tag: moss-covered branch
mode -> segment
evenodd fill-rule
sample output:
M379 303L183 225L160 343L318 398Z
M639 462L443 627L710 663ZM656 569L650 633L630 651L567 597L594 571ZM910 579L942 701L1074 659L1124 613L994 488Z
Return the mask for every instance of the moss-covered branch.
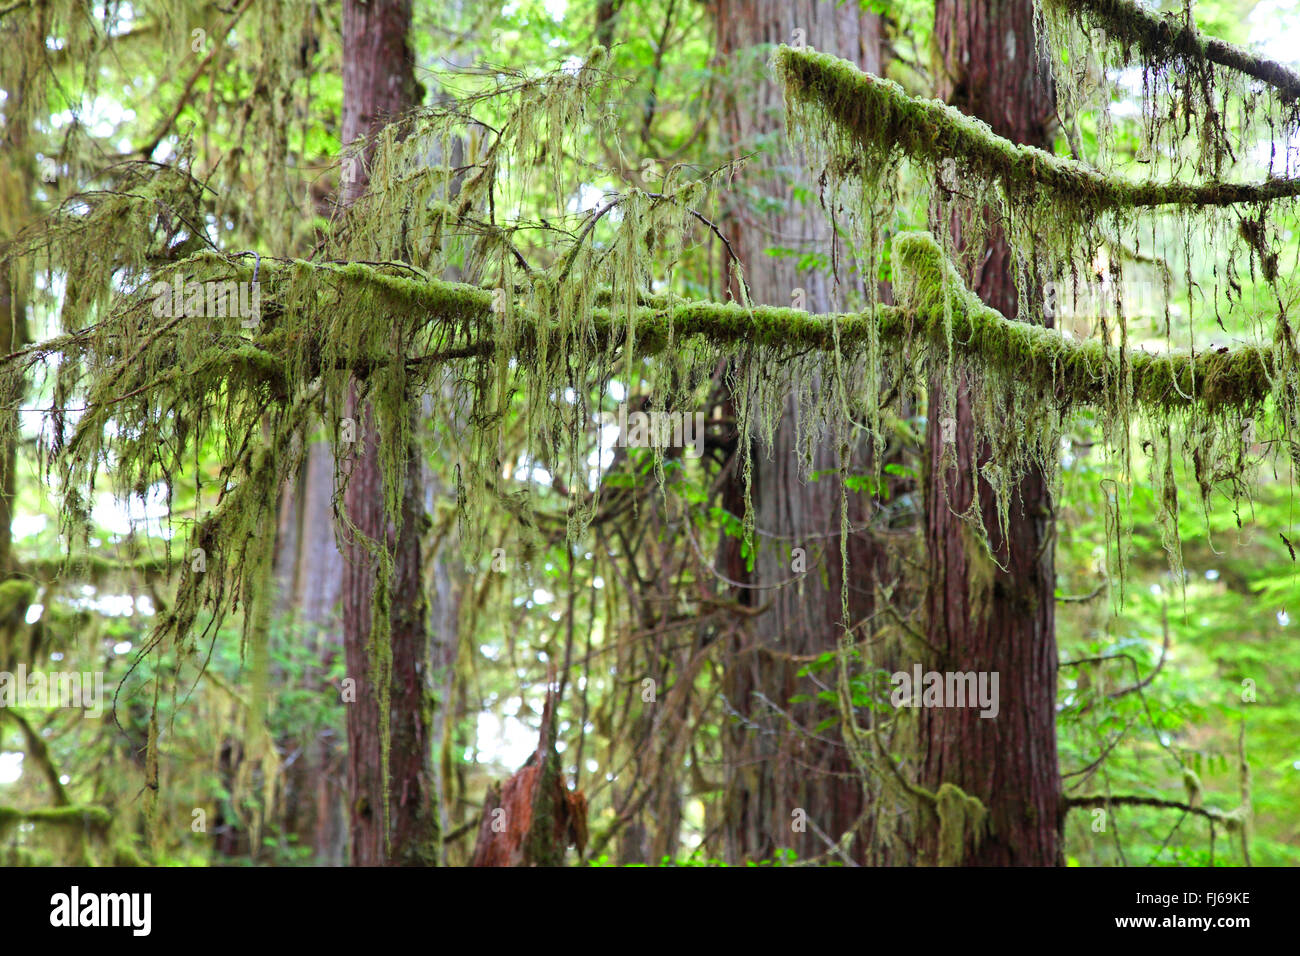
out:
M993 132L987 124L939 101L913 98L894 82L862 72L847 61L811 50L797 50L784 46L778 49L774 62L789 99L820 112L859 145L877 152L894 144L911 158L936 165L949 157L990 180L999 181L1011 195L1034 195L1046 190L1072 206L1091 210L1169 205L1200 207L1258 203L1300 195L1300 178L1276 178L1257 183L1221 183L1136 182L1105 174L1073 159L1060 157L1033 147L1017 145Z
M1141 806L1160 809L1173 809L1200 816L1222 825L1231 830L1239 829L1246 817L1245 807L1239 807L1231 811L1226 811L1211 807L1198 806L1183 802L1141 795L1112 795L1098 794L1066 798L1064 802L1066 809L1104 807L1108 805L1125 806Z
M942 337L944 309L950 309L953 343L985 365L1035 383L1069 403L1106 404L1108 379L1112 385L1119 369L1119 354L1096 340L1075 341L1052 329L1009 320L985 305L962 284L951 262L927 233L912 233L898 236L893 243L903 279L899 294L916 320L925 322L931 339ZM1130 350L1125 354L1132 378L1132 398L1139 406L1168 409L1189 405L1192 396L1206 407L1249 406L1262 401L1271 390L1274 360L1272 351L1249 346L1196 353L1176 352L1160 355ZM888 324L882 324L882 334L888 334Z
M1173 14L1161 15L1129 0L1039 0L1043 5L1060 9L1105 31L1109 38L1118 41L1125 50L1135 48L1148 60L1182 58L1186 60L1207 61L1236 71L1275 88L1285 101L1300 99L1300 75L1286 66L1201 32L1193 25L1182 22Z
M78 847L76 859L77 865L144 866L145 862L133 847L128 837L120 836L110 844L114 815L107 807L87 804L26 809L0 805L0 840L7 840L9 832L22 823L40 827L42 840L52 834L63 836L65 844L75 842ZM9 861L23 865L33 859L28 848L20 841L9 848Z
M717 348L755 346L791 355L811 351L853 350L873 338L898 352L948 343L948 330L962 358L1039 385L1041 393L1067 404L1105 404L1118 372L1120 353L1096 340L1077 341L1050 329L1010 320L984 305L965 288L951 263L928 233L912 233L893 239L899 288L909 290L905 307L880 305L871 313L814 314L796 309L656 297L654 301L633 308L630 320L625 308L593 307L590 338L599 349L616 349L626 345L629 325L635 330L634 353L647 357L695 337ZM264 283L312 281L323 286L350 286L392 315L414 316L441 329L438 348L408 355L404 363L410 368L494 354L502 317L493 310L494 291L467 284L392 274L377 265L263 261L261 268ZM1275 363L1271 349L1249 346L1195 353L1127 351L1134 402L1151 408L1172 409L1198 402L1207 407L1255 405L1270 393ZM325 367L319 343L307 345L273 331L240 342L237 349L214 347L193 359L208 377L252 376L283 395L293 348L310 354L310 376L342 366L361 377L392 364L392 355L360 348ZM532 314L518 306L514 316L514 350L524 361L559 345L564 326L557 316ZM75 556L72 565L87 571L152 573L163 569L152 559L121 564L90 556ZM32 362L50 353L48 342L1 358L0 362ZM193 378L192 367L169 369L149 387L166 388L170 379Z
M116 559L94 554L79 554L49 558L35 558L22 562L23 573L42 583L48 583L66 575L75 576L78 581L89 579L92 583L101 581L113 576L128 577L135 575L148 579L164 576L179 562L175 561L170 562L164 557L142 557L134 559Z
M912 233L894 238L895 257L911 296L906 308L879 305L874 313L812 314L797 309L696 301L640 307L635 314L636 353L651 356L673 343L697 336L721 347L749 344L798 351L848 349L868 342L874 324L882 342L904 349L915 343L938 345L947 342L945 322L951 322L952 338L965 358L1039 384L1043 393L1069 404L1104 404L1118 374L1119 355L1096 340L1075 341L1054 330L1009 320L967 291L941 249L927 233ZM1157 355L1141 351L1127 352L1135 402L1154 408L1169 409L1191 405L1190 395L1207 407L1250 406L1263 400L1270 391L1274 361L1270 350L1242 345L1234 349ZM492 292L465 284L391 276L368 266L350 265L338 271L351 281L383 288L389 307L424 309L469 332L467 344L410 359L413 364L494 352ZM625 343L627 316L603 308L594 310L594 333L600 347L618 347ZM529 353L557 326L550 318L520 315L519 347ZM351 366L362 372L370 362L362 358Z
M13 824L22 823L42 824L65 827L83 828L102 836L106 834L112 822L112 812L101 806L74 806L47 807L27 810L12 807L0 806L0 832Z
M42 770L52 791L54 805L59 808L67 808L71 803L43 739L20 712L11 708L0 708L0 717L6 716L18 726L25 739L27 753Z

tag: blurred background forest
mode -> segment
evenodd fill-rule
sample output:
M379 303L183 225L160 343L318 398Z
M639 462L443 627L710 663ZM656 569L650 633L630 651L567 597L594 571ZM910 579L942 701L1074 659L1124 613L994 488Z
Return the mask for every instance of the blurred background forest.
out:
M794 529L780 506L757 514L760 545L746 542L732 401L721 376L700 386L706 421L703 458L617 446L618 429L593 427L582 439L603 500L579 543L566 537L567 471L526 451L526 408L508 410L497 494L479 551L460 541L456 490L465 420L433 401L420 421L423 589L428 601L429 753L441 864L470 862L488 789L520 769L537 748L549 668L559 675L556 745L567 782L584 793L589 821L579 858L595 865L853 863L871 840L857 769L842 751L835 637L817 643L818 612L782 604L821 601L840 619L839 516L801 498L815 525ZM278 501L266 659L247 651L236 613L194 653L150 644L150 631L190 561L185 531L223 472L215 442L175 481L122 500L104 488L86 504L91 532L72 546L47 467L57 375L23 393L0 526L0 670L103 672L103 716L52 706L0 710L0 861L5 864L346 865L351 859L343 567L332 524L330 448L316 443ZM1241 798L1243 758L1250 762L1250 864L1300 864L1300 661L1295 484L1290 461L1262 440L1249 451L1267 460L1251 487L1219 495L1208 515L1190 497L1178 513L1182 576L1171 569L1149 449L1136 440L1130 470L1101 452L1098 422L1082 410L1061 449L1055 537L1056 743L1064 794L1119 792L1232 811ZM410 36L420 104L470 104L488 128L508 110L500 91L580 62L599 44L621 92L602 106L619 139L591 134L557 159L569 188L567 222L544 202L549 166L522 180L510 212L516 249L533 265L557 262L555 235L575 236L616 190L659 191L676 168L701 176L747 157L746 168L723 175L700 228L655 291L723 301L731 290L730 241L754 286L818 288L839 264L826 231L782 229L792 222L825 222L815 174L787 144L783 103L766 65L806 9L867 20L857 59L915 96L937 96L935 3L919 0L794 5L774 27L760 22L771 4L682 0L413 0ZM209 234L226 250L306 258L324 241L349 174L344 129L344 3L301 0L0 3L0 108L7 120L0 174L0 242L78 194L123 188L112 171L127 160L181 164L217 198L204 213ZM1158 241L1159 222L1124 271L1129 345L1158 349L1249 342L1259 316L1187 303L1222 284L1207 246ZM1067 814L1062 855L1069 866L1245 864L1241 838L1177 808L1129 805ZM854 533L888 547L896 574L890 613L905 627L919 620L927 408L921 395L889 423L887 481L865 469L845 482L874 503ZM1113 69L1110 110L1057 114L1052 149L1132 176L1144 169L1143 71ZM1287 62L1300 51L1300 4L1292 0L1198 0L1194 15L1201 30ZM0 353L55 336L78 274L37 270L25 292L11 272L0 301L24 306ZM1084 339L1113 300L1099 249L1092 299L1053 302L1057 326ZM1107 495L1121 484L1132 488L1132 533L1121 595ZM791 576L789 548L765 567L763 535L801 546L811 582L761 591L745 583ZM646 407L652 380L611 379L601 407ZM20 134L13 117L15 92L35 68L47 78ZM829 465L808 483L755 457L758 480L814 489L836 477ZM879 674L853 673L853 707L879 709ZM1300 245L1293 216L1279 227L1281 269L1293 270ZM925 203L900 204L891 231L928 228ZM12 53L33 29L46 31L42 64ZM1239 303L1268 299L1261 280L1244 275ZM1273 144L1294 176L1298 141ZM1179 488L1196 488L1190 467L1175 458ZM527 512L508 505L525 485L532 494ZM788 826L795 808L805 808L812 827Z

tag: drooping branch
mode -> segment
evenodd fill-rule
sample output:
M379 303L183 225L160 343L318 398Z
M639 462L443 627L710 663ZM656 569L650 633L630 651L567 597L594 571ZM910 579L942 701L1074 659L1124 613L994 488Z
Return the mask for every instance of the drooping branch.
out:
M1247 50L1201 32L1192 24L1180 22L1174 14L1161 15L1129 0L1038 0L1042 5L1060 9L1105 31L1108 37L1119 42L1125 50L1136 48L1146 59L1157 60L1181 59L1207 61L1230 69L1272 86L1287 103L1300 97L1300 75L1279 62L1255 55Z
M823 114L855 143L877 152L891 144L913 159L937 165L947 159L957 160L966 168L1002 185L1010 195L1037 196L1045 192L1072 206L1093 210L1157 206L1216 207L1265 202L1300 195L1300 178L1273 178L1257 183L1221 183L1135 182L1099 171L1083 163L1028 146L1020 146L995 134L985 123L939 101L910 97L897 83L862 72L847 61L811 50L797 50L783 46L775 54L775 67L784 84L788 100Z

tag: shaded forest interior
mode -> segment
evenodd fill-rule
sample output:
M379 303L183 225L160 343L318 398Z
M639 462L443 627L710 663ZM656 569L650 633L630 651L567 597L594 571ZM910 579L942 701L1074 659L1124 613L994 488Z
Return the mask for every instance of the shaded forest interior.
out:
M1289 610L1299 593L1300 358L1295 323L1300 255L1300 4L1285 0L741 0L449 0L21 1L0 12L0 469L0 864L363 866L1236 866L1300 864L1300 655Z

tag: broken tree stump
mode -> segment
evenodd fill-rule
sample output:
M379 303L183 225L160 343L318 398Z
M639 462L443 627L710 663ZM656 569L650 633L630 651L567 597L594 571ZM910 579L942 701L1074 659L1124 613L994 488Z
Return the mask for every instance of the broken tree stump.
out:
M585 797L580 790L571 790L567 787L555 742L557 696L553 675L549 675L538 747L521 768L503 783L492 784L486 795L471 866L561 866L568 845L575 845L581 857L587 841L587 810Z

